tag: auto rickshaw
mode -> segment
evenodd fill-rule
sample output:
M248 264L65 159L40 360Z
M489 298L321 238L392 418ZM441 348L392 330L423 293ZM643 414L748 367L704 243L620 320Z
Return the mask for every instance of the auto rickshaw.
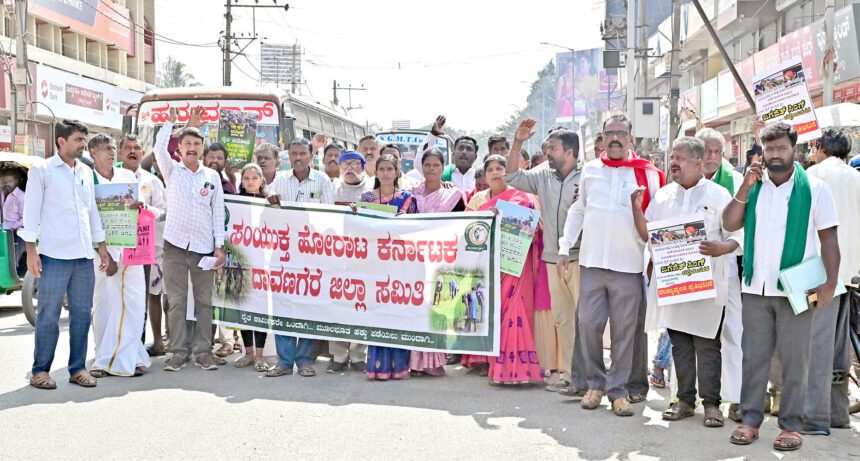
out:
M22 305L25 316L30 324L35 326L37 305L37 287L36 278L24 269L20 274L18 268L18 255L24 254L24 250L19 246L24 244L19 238L16 242L15 230L5 228L2 222L2 213L0 213L0 294L8 294L18 291L22 291ZM12 152L0 152L0 176L11 174L18 178L18 186L22 191L26 189L27 176L29 168L45 159Z

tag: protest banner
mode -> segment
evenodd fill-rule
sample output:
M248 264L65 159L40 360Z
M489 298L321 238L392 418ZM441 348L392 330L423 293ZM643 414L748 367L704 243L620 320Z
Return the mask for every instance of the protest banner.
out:
M700 254L699 245L707 240L703 215L699 214L651 222L647 225L653 261L653 279L657 284L657 303L662 306L711 298L715 298L716 294L711 257Z
M137 225L137 243L135 248L124 248L122 257L123 264L128 266L154 264L157 262L156 256L155 237L155 217L153 213L147 210L140 210Z
M821 131L809 93L801 60L799 56L789 61L784 62L775 68L770 69L755 76L753 82L757 116L767 124L783 121L794 126L798 135L798 143L803 143L821 136Z
M95 200L106 234L105 244L109 247L134 248L137 244L137 226L139 210L137 206L138 198L138 185L134 183L95 184Z
M502 272L520 277L535 233L540 216L540 211L518 205L498 199L496 206L500 213L501 220L500 229L500 247L501 257L500 264Z
M258 113L220 109L220 115L218 131L218 142L226 148L228 161L238 166L242 166L251 161L256 140L257 124Z
M300 205L269 206L261 199L225 196L227 240L224 247L226 262L217 276L213 300L213 319L221 325L311 338L346 341L427 351L445 351L483 355L498 355L500 314L498 221L490 212L392 215L373 210L353 212L350 208L330 205ZM472 320L476 331L465 331L466 307L461 294L477 291L481 305L469 312L480 312L480 317ZM462 289L453 294L444 289L453 281Z

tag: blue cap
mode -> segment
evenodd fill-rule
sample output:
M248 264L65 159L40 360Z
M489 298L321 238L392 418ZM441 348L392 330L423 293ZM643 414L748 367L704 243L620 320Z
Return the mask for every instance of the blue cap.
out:
M363 170L366 165L366 161L364 157L356 151L349 150L347 151L343 151L339 157L338 164L341 164L347 161L352 160L360 160Z

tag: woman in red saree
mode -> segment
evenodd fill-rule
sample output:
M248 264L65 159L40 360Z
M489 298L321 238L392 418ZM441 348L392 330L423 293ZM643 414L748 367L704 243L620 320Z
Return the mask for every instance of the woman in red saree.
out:
M520 277L502 273L500 292L501 299L500 354L496 357L463 355L462 364L467 367L481 367L488 372L489 379L492 384L542 384L542 372L535 346L534 327L535 293L538 287L536 282L540 260L536 241L533 241ZM502 200L529 208L535 208L535 204L529 195L508 186L504 179L506 161L504 157L494 155L487 158L484 164L485 176L490 188L475 195L467 206L468 210L479 211L494 209L498 201Z

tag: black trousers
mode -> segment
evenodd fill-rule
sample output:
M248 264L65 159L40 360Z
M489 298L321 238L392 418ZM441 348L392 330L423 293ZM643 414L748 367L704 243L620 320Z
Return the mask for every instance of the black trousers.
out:
M702 399L704 406L718 406L721 402L721 371L722 361L720 333L719 329L715 338L705 338L674 330L667 329L672 345L672 351L677 378L678 388L677 396L679 400L695 407L697 392L696 383L698 378L698 394Z
M267 337L267 332L247 330L241 330L242 337L244 346L247 348L254 346L254 347L262 349L265 345Z

